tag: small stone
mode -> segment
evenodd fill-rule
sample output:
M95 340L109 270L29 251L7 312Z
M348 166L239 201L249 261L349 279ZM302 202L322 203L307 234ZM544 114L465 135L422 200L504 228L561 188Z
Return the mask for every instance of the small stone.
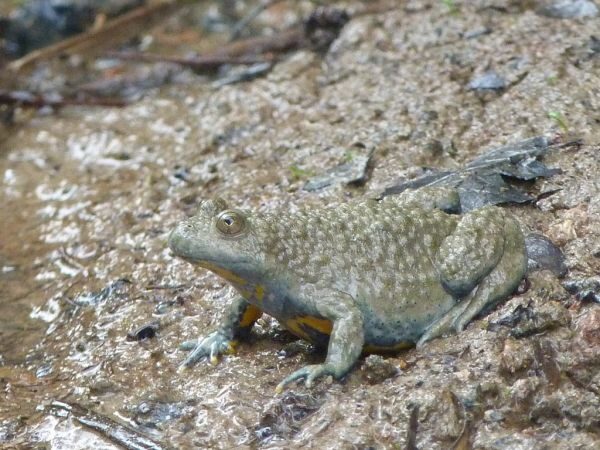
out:
M557 276L565 276L567 269L564 256L560 249L544 236L539 234L532 233L526 236L525 241L528 259L528 272L536 270L549 270Z
M554 301L550 301L537 307L533 310L532 315L521 322L511 331L511 336L518 338L529 336L570 324L570 317L567 310L561 303Z
M500 356L500 368L503 372L511 374L527 370L531 365L534 360L532 350L527 344L512 338L505 339L503 351Z
M361 372L362 378L370 384L378 384L389 378L395 377L400 370L388 360L379 355L369 355L365 360Z
M47 363L39 367L36 372L36 377L38 378L42 378L46 377L52 373L53 369L53 368L51 363Z
M487 27L480 27L482 28L477 28L467 32L462 36L466 39L474 39L492 33L492 29L491 29Z
M101 395L118 391L118 385L110 380L103 378L101 378L90 384L90 392L95 395Z
M283 358L290 358L299 354L309 355L314 351L314 347L309 343L305 341L301 340L297 340L286 344L277 352L278 357Z
M463 429L464 419L464 405L458 397L451 391L445 389L438 397L431 413L431 422L435 424L433 432L435 437L441 440L446 439L455 439L459 437Z
M600 308L596 307L592 307L589 311L579 318L576 323L576 329L580 339L591 347L600 347Z
M479 384L478 389L479 393L484 396L496 396L499 394L500 390L500 386L496 381L492 381L488 380L484 381Z
M558 221L550 225L547 232L548 237L555 243L558 245L563 245L578 238L586 233L589 229L589 216L585 208L579 207L575 207L561 213Z
M366 181L368 168L371 160L371 153L364 155L353 155L349 161L338 165L329 170L324 174L315 177L306 182L303 189L307 191L316 191L332 185L345 184L361 184Z
M513 404L517 405L521 405L526 403L538 390L541 383L539 377L531 377L529 378L523 378L519 379L511 386L510 391L510 396Z
M493 71L489 71L485 73L476 77L471 80L468 86L469 89L479 91L499 91L505 89L507 86L505 79Z
M569 19L589 17L597 17L599 12L599 8L593 1L585 0L559 0L548 6L544 7L539 10L539 14L549 17L561 19Z
M134 341L139 341L147 339L150 339L155 337L159 327L158 323L154 322L143 325L135 330L127 334L127 340Z
M504 415L501 411L495 410L488 410L484 412L484 421L489 422L500 422L504 420Z

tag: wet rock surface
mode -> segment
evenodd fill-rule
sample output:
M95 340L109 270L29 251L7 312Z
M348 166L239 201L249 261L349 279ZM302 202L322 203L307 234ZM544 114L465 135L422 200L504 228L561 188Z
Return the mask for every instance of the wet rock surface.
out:
M270 318L261 318L249 341L217 365L201 364L183 373L176 370L184 355L177 346L212 329L233 294L221 279L170 256L165 239L175 222L195 212L200 200L220 194L239 207L268 211L280 207L294 209L307 204L334 204L365 196L375 197L387 187L423 175L423 166L455 171L488 149L542 135L583 138L583 146L551 152L543 161L562 172L526 186L531 193L555 192L526 205L509 207L527 231L547 235L564 252L568 279L587 280L600 274L600 201L599 60L591 50L600 26L599 17L557 20L543 15L529 2L487 1L463 2L409 1L385 13L351 18L326 52L296 51L274 65L269 72L249 81L217 87L200 77L156 90L124 109L64 109L53 115L16 113L14 126L1 128L0 145L0 388L0 446L17 449L27 445L84 449L81 438L99 448L118 448L69 416L55 411L51 402L57 399L119 422L157 445L178 448L266 448L311 446L321 448L405 448L413 411L417 411L412 434L418 448L445 449L457 443L476 449L543 448L551 438L554 448L596 448L600 441L600 305L568 293L552 273L530 275L531 287L470 324L465 331L392 356L367 368L401 368L395 377L386 372L373 383L365 381L360 365L340 382L324 380L312 390L297 385L279 397L273 392L278 381L297 368L323 359L317 351L279 352L292 338ZM373 151L364 185L334 183L312 193L302 188L310 177L347 162L346 150L359 142ZM509 66L519 72L502 92L483 98L467 86L474 77L492 70L504 74Z

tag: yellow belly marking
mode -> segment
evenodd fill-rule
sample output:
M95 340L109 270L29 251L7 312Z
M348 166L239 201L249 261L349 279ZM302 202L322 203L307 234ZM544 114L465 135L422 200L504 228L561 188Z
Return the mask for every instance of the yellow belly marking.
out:
M401 342L388 346L384 346L378 345L368 344L364 346L363 353L392 353L407 349L415 346L415 344L410 342Z
M263 285L257 285L255 288L255 296L258 301L258 302L262 302L264 298L265 290Z

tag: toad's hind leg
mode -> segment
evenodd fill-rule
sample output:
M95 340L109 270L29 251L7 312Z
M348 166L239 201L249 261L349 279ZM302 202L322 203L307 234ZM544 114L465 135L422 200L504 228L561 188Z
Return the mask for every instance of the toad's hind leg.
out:
M468 322L481 312L492 307L510 295L516 288L525 274L527 266L527 258L523 235L516 220L497 207L489 207L469 214L459 225L452 236L447 239L440 249L438 256L440 276L445 287L455 298L462 298L456 305L430 326L419 340L417 347L434 338L453 331L462 331Z

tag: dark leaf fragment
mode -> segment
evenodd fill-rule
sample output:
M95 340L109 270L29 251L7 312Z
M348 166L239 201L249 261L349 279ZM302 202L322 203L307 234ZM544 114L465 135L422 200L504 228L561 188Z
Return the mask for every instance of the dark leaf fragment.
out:
M407 431L407 441L406 450L418 450L417 443L418 420L419 406L417 405L412 408L409 420L409 425Z
M324 401L311 394L296 394L289 392L285 394L263 414L258 425L255 430L255 434L261 443L267 443L273 439L288 439L300 431L302 422L313 414L318 411Z
M125 298L127 295L128 288L131 284L130 280L122 278L110 283L104 288L97 292L85 293L80 294L74 299L74 303L80 306L93 306L109 300L113 301Z
M141 326L135 330L128 333L127 336L127 340L132 341L139 341L154 338L159 328L159 324L156 322L152 322Z
M591 302L600 303L600 276L591 277L582 279L577 279L568 280L563 283L563 287L571 294L575 296L580 302Z
M367 177L368 168L371 158L371 153L364 155L359 155L355 156L349 161L338 165L332 168L325 173L317 176L307 181L302 189L308 191L316 191L331 185L344 184L360 184L364 183Z
M400 193L407 189L415 189L425 186L436 186L453 187L457 189L461 202L461 212L466 212L487 205L506 203L524 203L537 199L526 192L517 184L526 181L530 181L540 177L548 177L560 172L560 169L548 168L539 158L553 149L575 143L561 144L551 143L545 136L539 136L512 144L493 149L474 159L459 170L429 173L421 177L388 188L382 193L382 197Z

